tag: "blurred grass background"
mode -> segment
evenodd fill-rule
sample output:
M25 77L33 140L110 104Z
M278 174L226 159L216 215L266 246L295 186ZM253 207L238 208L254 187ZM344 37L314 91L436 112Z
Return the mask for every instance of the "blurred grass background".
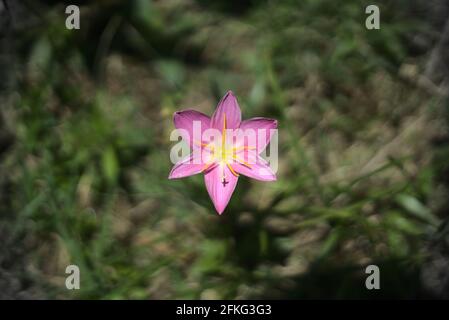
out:
M365 29L367 1L289 0L279 2L264 0L228 1L178 0L134 0L130 1L25 1L11 4L18 13L11 23L16 27L3 38L1 153L0 188L0 286L5 298L161 299L272 298L413 298L445 295L436 284L430 286L422 273L432 255L432 240L445 228L447 197L446 97L420 78L427 55L410 41L415 34L432 35L431 24L412 12L408 1L375 1L381 11L381 30ZM178 109L193 108L211 115L219 99L229 89L236 92L245 118L263 116L279 119L279 170L277 183L264 183L242 178L226 211L219 217L215 212L200 176L169 182L172 115ZM365 287L365 266L376 263L381 269L381 290L368 291ZM65 29L65 5L81 4L81 30ZM81 290L68 291L65 287L65 267L73 263L81 268Z

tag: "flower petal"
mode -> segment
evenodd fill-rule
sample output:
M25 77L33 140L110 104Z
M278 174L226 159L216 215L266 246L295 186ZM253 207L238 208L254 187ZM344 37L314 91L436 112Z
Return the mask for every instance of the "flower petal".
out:
M226 165L220 164L212 170L205 174L205 182L207 190L214 204L215 208L219 214L223 214L222 213L228 204L238 181L238 177L234 176ZM225 178L225 183L223 183L223 174Z
M241 111L239 106L237 100L232 91L228 91L224 97L220 101L211 119L211 127L222 131L225 117L226 115L226 129L236 129L240 126L241 120Z
M194 139L199 139L201 143L201 135L205 130L210 128L210 118L206 115L200 112L190 109L179 111L180 112L175 112L173 118L174 124L177 129L183 129L187 131L188 135L181 134L184 140L189 143L191 147L196 144L193 143ZM198 121L195 127L200 128L199 132L194 133L194 121Z
M199 161L193 161L193 156L192 154L175 164L170 173L168 178L171 179L176 179L185 177L197 174L203 171L204 167L204 164L200 163L197 162Z
M233 162L232 167L237 173L241 174L254 179L262 181L276 181L276 175L271 168L266 160L261 157L253 152L250 157L253 159L248 160L249 164L247 165L237 162Z
M244 141L244 136L248 134L248 130L254 130L254 135L256 143L257 153L259 154L265 149L271 138L273 134L273 130L277 129L277 120L266 118L258 117L242 121L240 127L241 133L243 136L239 138L241 144L244 145L249 143ZM261 135L261 139L258 139L259 135ZM247 134L244 134L246 130Z

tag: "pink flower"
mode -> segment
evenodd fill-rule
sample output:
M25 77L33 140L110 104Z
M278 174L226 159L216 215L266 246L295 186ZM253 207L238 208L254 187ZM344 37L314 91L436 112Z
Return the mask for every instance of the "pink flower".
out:
M260 155L267 145L277 127L277 120L265 118L255 118L241 121L241 111L236 98L229 90L219 103L211 118L202 113L192 110L179 111L174 114L174 124L181 134L182 138L187 142L193 150L191 154L177 163L172 169L169 175L169 179L181 178L200 173L204 173L206 188L218 213L222 213L228 204L237 183L239 175L244 175L248 177L263 181L276 181L276 176L266 161Z

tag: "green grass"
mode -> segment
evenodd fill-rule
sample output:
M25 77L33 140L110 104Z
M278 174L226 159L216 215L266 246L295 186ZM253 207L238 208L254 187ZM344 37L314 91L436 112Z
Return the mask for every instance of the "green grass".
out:
M382 30L365 30L364 1L285 1L282 5L256 0L237 13L224 7L208 6L202 2L172 0L163 2L131 1L115 6L87 6L80 31L66 31L61 6L45 9L39 26L23 31L17 41L20 45L21 73L6 119L16 142L1 161L5 219L15 244L24 244L27 275L47 298L143 299L174 298L291 298L414 297L419 287L419 270L425 255L425 240L440 224L429 205L438 166L432 160L433 107L439 100L398 76L404 64L419 65L420 61L409 56L403 38L420 24L404 15L389 1L382 1ZM168 181L171 120L173 111L194 107L211 115L219 99L230 88L237 94L245 118L264 116L278 119L280 160L277 183L263 183L241 178L227 211L217 217L200 176L176 181ZM383 290L377 294L364 289L365 267L373 263L381 267ZM81 290L66 291L64 269L71 263L81 268Z

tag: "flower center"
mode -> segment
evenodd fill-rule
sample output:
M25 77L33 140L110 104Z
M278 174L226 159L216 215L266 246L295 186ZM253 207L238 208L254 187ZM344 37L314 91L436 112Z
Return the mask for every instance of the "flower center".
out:
M217 149L222 149L217 151L215 154L216 155L218 154L217 160L220 164L222 171L222 182L225 187L226 181L225 166L227 166L233 175L237 177L240 176L234 170L231 165L236 157L235 148L227 148L226 129L227 131L226 114L223 114L223 124L221 136L222 139L221 144Z
M219 164L219 170L221 170L221 181L224 187L230 182L226 180L226 173L225 168L227 167L234 176L238 177L239 175L233 168L231 164L237 162L251 169L251 165L246 162L238 157L237 151L248 150L253 150L257 148L249 146L242 146L234 147L232 143L229 145L227 140L226 133L227 127L226 116L224 113L223 118L223 125L221 135L221 143L214 142L209 144L203 143L198 143L201 147L211 152L211 157L209 161L204 165L203 171L205 171L215 164Z

